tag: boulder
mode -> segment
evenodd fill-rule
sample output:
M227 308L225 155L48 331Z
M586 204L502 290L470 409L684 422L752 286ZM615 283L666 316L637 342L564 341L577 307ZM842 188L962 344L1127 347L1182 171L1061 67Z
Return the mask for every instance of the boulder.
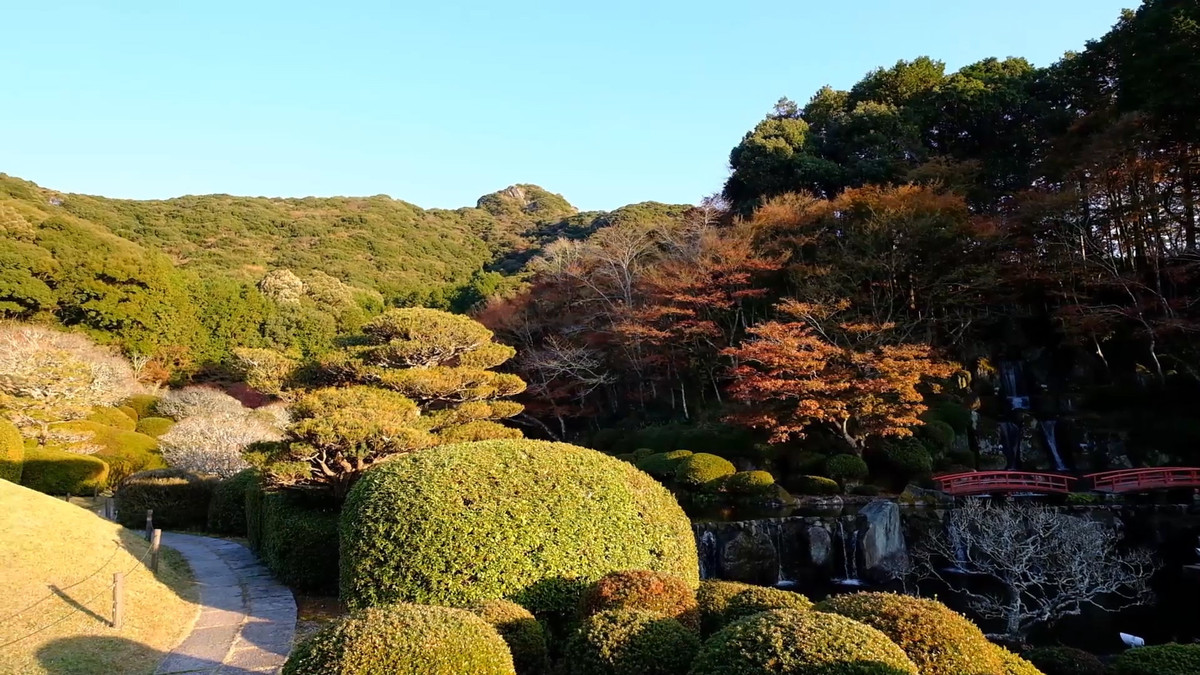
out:
M779 568L780 564L779 553L768 535L751 530L743 530L724 546L721 558L723 577L728 580L758 585L774 586L779 580Z
M907 563L908 554L904 536L899 507L896 503L888 500L875 500L865 506L859 513L860 548L862 564L862 574L871 580L881 584L894 576L894 570Z
M832 537L828 529L820 524L814 524L807 529L806 536L808 557L813 568L824 568L832 565L833 550Z

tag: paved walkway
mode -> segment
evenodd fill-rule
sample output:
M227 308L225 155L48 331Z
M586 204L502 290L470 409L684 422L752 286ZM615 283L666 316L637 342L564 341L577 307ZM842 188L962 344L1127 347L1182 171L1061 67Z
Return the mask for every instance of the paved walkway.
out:
M164 532L161 543L180 552L190 564L198 586L201 611L190 635L166 657L156 672L160 675L190 673L221 674L278 673L292 648L296 618L296 607L290 589L273 580L267 570L248 549L239 544L216 538Z

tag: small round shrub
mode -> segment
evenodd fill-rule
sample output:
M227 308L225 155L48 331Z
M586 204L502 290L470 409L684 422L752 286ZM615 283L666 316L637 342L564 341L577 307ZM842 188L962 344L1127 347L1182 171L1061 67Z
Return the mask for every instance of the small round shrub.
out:
M214 488L210 502L207 518L207 529L212 532L224 534L245 535L247 531L245 506L247 489L257 485L260 479L258 471L254 469L247 469L217 483Z
M538 675L547 669L547 641L545 631L532 613L515 603L503 600L492 600L476 607L471 610L494 627L508 646L512 655L517 675Z
M999 664L1000 670L991 672L997 672L1003 675L1045 675L1038 668L1028 661L1014 653L998 645L992 644L989 649Z
M21 485L51 495L80 494L89 494L107 487L110 468L105 461L97 457L26 445L22 464Z
M113 407L97 407L92 410L91 414L86 417L86 420L100 425L114 428L126 431L133 431L136 426L136 418L128 415L117 408Z
M1021 656L1046 675L1106 675L1107 667L1094 655L1084 650L1062 646L1036 648L1025 652Z
M693 664L690 675L918 675L918 670L902 651L877 630L847 618L832 614L791 610L774 610L749 616L731 624L715 634L704 643Z
M147 394L141 394L128 397L121 405L130 407L136 412L138 419L149 417L155 415L155 408L159 400L159 397Z
M870 626L882 632L905 652L918 667L923 675L990 675L998 671L1000 666L991 650L992 645L975 624L937 601L889 593L866 592L831 597L815 606L817 610L842 615Z
M585 593L580 605L580 617L584 618L610 609L636 609L652 612L678 620L682 624L696 631L700 629L696 592L687 582L673 575L646 570L626 570L607 574L591 585Z
M705 453L697 453L684 458L679 464L675 473L675 480L681 485L695 489L715 487L723 479L736 473L736 469L732 463L727 460L716 455Z
M725 478L722 489L735 496L761 496L770 493L771 489L775 484L775 478L767 471L755 470L757 471L739 471Z
M1120 655L1112 665L1112 675L1194 675L1200 672L1200 644L1170 644L1142 647L1128 650Z
M567 444L527 440L497 440L441 446L389 460L366 472L348 495L341 516L341 596L353 607L408 601L468 607L490 599L511 599L539 615L556 613L563 617L574 611L586 586L611 571L646 569L674 574L693 587L699 584L698 561L691 523L670 493L662 485L632 466L596 451Z
M637 462L638 468L656 478L664 480L673 478L680 463L685 459L693 454L690 450L676 450L671 452L650 454Z
M513 675L516 671L508 647L494 628L481 618L468 611L444 607L397 604L360 610L322 630L297 647L289 657L283 669L284 675Z
M913 480L928 477L932 472L933 461L928 450L920 441L912 437L904 437L885 440L879 453L878 469L896 487L901 487Z
M126 405L119 405L116 409L120 411L136 423L139 419L139 416L137 412L133 407Z
M816 475L823 471L827 456L819 452L809 450L805 450L795 454L789 458L788 463L791 468L791 472L804 475Z
M649 448L639 448L634 450L632 454L639 461L654 454L656 454L654 450Z
M154 527L166 529L203 529L206 524L210 498L217 481L214 477L177 469L166 468L135 473L123 480L114 494L118 520L122 525L132 528L144 528L147 510L152 509Z
M6 419L0 417L0 478L14 483L20 483L24 453L24 441L16 426Z
M136 429L137 432L156 439L169 431L175 424L174 420L164 417L156 417L153 416L140 419L137 424Z
M725 614L725 620L727 624L751 615L766 611L781 609L801 611L807 611L813 609L813 604L808 598L801 594L775 588L753 586L733 596L728 602Z
M952 448L957 435L953 427L948 423L938 420L926 421L917 431L922 441L932 454L940 456L947 454Z
M686 675L701 644L696 634L675 620L653 612L631 609L616 609L601 612L587 618L567 644L565 662L570 664L570 673L577 675Z
M702 580L696 595L701 624L702 634L710 635L724 625L729 603L735 596L744 591L756 588L746 583L717 580Z
M841 488L837 482L833 479L820 476L799 476L792 480L793 492L803 495L818 496L829 496L841 494Z
M961 404L947 401L933 406L921 417L927 421L939 421L948 424L956 435L965 435L972 424L971 411Z
M868 476L868 468L864 460L858 456L847 454L840 454L828 458L825 463L824 471L827 476L842 485L860 481Z

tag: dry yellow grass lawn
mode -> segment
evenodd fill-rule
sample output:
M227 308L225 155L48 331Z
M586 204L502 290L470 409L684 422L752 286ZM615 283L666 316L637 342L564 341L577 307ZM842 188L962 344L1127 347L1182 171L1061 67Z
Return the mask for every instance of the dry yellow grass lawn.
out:
M178 554L165 548L157 579L141 561L149 546L143 538L80 507L0 479L0 646L0 673L98 674L103 673L151 673L160 659L188 632L198 611L194 586L187 565ZM124 627L119 631L111 627L113 573L126 571Z

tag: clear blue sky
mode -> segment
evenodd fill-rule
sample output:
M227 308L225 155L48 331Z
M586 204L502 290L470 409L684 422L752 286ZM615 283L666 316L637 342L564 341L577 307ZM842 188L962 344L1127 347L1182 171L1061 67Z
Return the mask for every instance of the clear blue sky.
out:
M847 88L873 67L924 54L943 60L951 70L985 57L1020 55L1042 66L1108 30L1131 0L842 0L838 1L580 0L562 2L454 0L240 2L0 0L0 123L0 170L54 189L118 197L153 198L214 192L276 196L387 194L428 207L470 206L479 195L522 181L540 184L586 209L605 209L643 200L691 202L719 189L726 175L728 151L784 95L803 102L822 84Z

